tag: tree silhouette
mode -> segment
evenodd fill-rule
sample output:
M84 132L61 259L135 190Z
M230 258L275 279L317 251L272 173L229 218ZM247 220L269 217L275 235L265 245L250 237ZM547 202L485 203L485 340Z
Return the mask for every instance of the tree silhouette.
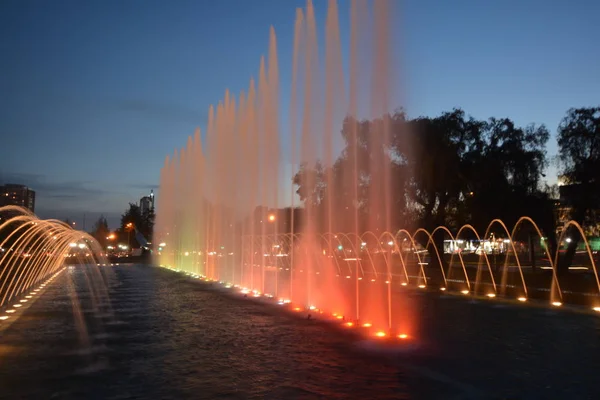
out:
M558 129L558 137L559 155L562 166L562 173L570 187L572 194L569 198L569 204L572 208L570 218L581 224L588 223L595 223L598 218L595 214L600 196L600 107L594 108L575 108L568 110L566 115L561 122ZM580 240L580 236L572 227L567 233L571 240L560 266L561 272L567 271L573 260L575 252Z
M99 243L103 249L107 246L107 238L110 234L110 230L106 219L102 214L94 224L91 234Z
M128 243L133 246L135 245L134 239L135 237L135 228L149 241L151 241L153 231L155 215L153 209L143 213L138 205L130 202L129 207L121 217L121 221L120 226L117 232L120 242L124 243Z

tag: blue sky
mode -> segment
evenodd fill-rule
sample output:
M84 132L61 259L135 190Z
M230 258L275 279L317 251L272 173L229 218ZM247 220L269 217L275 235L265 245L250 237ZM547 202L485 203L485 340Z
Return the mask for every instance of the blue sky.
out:
M112 226L129 201L136 201L156 185L165 155L184 144L197 125L204 129L208 106L222 98L226 87L237 93L247 87L250 76L257 76L260 55L267 52L269 26L273 24L278 36L282 99L288 99L295 8L305 5L301 0L111 0L65 1L2 0L0 8L0 180L28 184L38 191L37 210L42 217L70 217L81 223L85 212L88 225L100 212L108 216ZM544 123L553 133L568 107L599 105L600 27L595 18L600 12L600 3L592 0L514 0L492 1L470 0L399 0L395 2L393 40L400 58L396 64L402 84L397 83L398 99L411 115L434 115L458 106L477 118L510 117L519 124ZM348 0L339 0L342 37L348 37ZM314 0L319 26L324 26L326 0ZM552 138L548 153L556 154L556 144Z

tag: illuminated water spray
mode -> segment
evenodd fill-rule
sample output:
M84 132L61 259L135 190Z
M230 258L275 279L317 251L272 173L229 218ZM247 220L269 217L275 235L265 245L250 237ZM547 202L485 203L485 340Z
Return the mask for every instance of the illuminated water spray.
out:
M480 253L474 266L464 261L460 252L444 257L446 249L438 246L446 240L455 241L465 235L486 239L467 225L454 234L443 226L431 232L419 229L392 231L395 214L389 157L391 120L390 115L397 70L393 64L391 26L392 0L351 0L349 49L343 49L337 1L329 0L323 40L319 41L319 25L311 0L296 12L293 37L290 110L281 109L277 40L273 27L269 30L267 55L260 56L256 78L251 78L247 89L236 95L226 89L223 99L209 109L204 141L198 130L184 147L166 158L160 176L161 197L158 206L154 240L162 244L157 253L160 264L211 280L226 282L253 296L271 295L283 304L293 303L295 308L334 315L352 326L360 326L379 336L397 335L406 338L415 326L414 306L403 291L408 285L420 290L437 284L441 291L483 295L489 298L507 294L525 302L529 297L529 287L519 254L514 247L507 254L517 274L505 272L498 278L486 253ZM316 195L302 204L301 212L293 211L299 204L281 204L282 187L288 188L291 177L280 176L283 164L291 163L293 176L302 166L322 165L323 177L310 172L303 176L303 186L315 189ZM346 158L349 165L338 183L331 169L343 145L339 132L343 126L349 134ZM549 255L551 304L562 304L562 292L556 272L556 257ZM507 244L515 243L514 233L505 229ZM288 111L290 125L283 127L280 116ZM359 208L368 208L366 221L359 220ZM366 134L360 122L363 118L372 121ZM347 75L342 61L346 52L349 60ZM357 143L371 152L365 159ZM322 191L316 184L324 180L328 189ZM345 188L341 197L336 191L339 184ZM443 234L444 240L433 240ZM369 177L366 191L365 176Z
M36 300L44 290L66 267L67 260L70 264L87 264L91 267L85 270L85 276L91 295L94 311L104 314L112 312L107 297L105 277L96 266L108 264L97 241L87 233L75 230L66 223L56 220L42 220L26 209L14 206L0 207L0 320L10 323L22 313L22 309ZM71 290L71 302L82 344L89 345L85 323L81 315L77 293Z

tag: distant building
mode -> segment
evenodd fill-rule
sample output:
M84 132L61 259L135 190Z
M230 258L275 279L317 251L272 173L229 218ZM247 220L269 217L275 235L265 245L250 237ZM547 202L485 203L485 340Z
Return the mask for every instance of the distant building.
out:
M0 187L0 206L13 205L20 206L28 209L33 212L35 212L35 192L26 186L15 184L6 184L1 186Z
M143 196L140 200L140 210L143 214L152 210L154 210L154 194L152 189L149 196Z

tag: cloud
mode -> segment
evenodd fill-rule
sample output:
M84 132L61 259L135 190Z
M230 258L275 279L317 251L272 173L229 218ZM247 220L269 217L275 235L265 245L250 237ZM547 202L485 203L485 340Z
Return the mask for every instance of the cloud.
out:
M4 172L0 174L0 184L12 183L26 185L38 193L42 194L46 197L58 199L75 199L84 196L91 196L111 193L106 189L96 189L88 187L91 182L79 181L74 181L56 182L48 180L44 175L36 174Z
M117 212L74 212L70 210L60 209L43 209L36 213L37 216L42 219L56 219L64 221L64 220L68 219L72 222L76 223L75 227L78 229L84 229L89 232L93 229L94 225L100 216L106 219L110 229L115 229L119 227L120 223L121 214Z

